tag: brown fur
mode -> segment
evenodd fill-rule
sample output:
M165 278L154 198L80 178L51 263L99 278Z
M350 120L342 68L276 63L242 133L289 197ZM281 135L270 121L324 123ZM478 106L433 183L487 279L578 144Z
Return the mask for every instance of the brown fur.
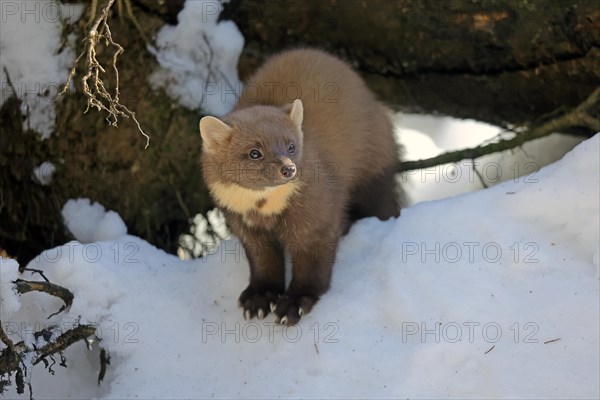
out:
M328 287L340 237L348 230L352 221L363 217L374 216L385 219L399 215L398 195L395 189L394 170L399 155L387 109L377 101L357 74L342 61L321 51L304 49L285 52L271 58L251 77L239 102L233 111L221 120L211 117L204 117L199 125L204 140L202 161L205 180L217 204L222 208L231 231L239 237L246 251L251 271L250 285L239 297L245 318L264 317L271 308L282 323L295 324L303 314L308 312ZM291 257L293 277L288 288L284 293L284 253ZM256 147L264 156L259 160L250 159L249 152ZM290 144L295 145L295 152L290 152Z

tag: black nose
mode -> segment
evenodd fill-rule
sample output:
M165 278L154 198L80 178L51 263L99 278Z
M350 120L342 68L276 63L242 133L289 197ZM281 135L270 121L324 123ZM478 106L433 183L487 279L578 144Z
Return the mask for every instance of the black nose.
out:
M281 173L284 178L289 179L293 178L294 177L296 172L296 168L294 164L287 164L289 165L284 165L281 169Z

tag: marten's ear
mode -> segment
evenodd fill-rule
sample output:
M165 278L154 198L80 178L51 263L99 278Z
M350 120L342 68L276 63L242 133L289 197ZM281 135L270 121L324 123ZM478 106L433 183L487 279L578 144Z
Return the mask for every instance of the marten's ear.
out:
M294 102L286 106L285 109L295 126L301 131L301 129L303 118L303 105L301 99L295 99Z
M200 120L199 127L201 136L203 140L203 148L210 153L214 152L221 142L230 138L232 130L227 124L215 117L209 116L205 116Z

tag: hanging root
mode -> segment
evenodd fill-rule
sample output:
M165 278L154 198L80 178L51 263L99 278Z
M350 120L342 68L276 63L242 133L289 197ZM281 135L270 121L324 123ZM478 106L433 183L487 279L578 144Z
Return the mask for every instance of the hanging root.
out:
M118 117L132 118L141 134L146 138L145 148L148 147L150 137L143 130L134 112L121 103L119 97L119 72L117 66L117 59L124 51L123 47L114 41L107 21L110 9L116 0L109 0L100 14L93 22L84 41L84 48L82 52L77 58L69 73L67 80L59 95L66 93L75 75L77 66L80 60L85 57L87 72L81 80L83 92L87 99L86 113L91 106L99 111L105 111L108 115L106 119L110 125L117 127ZM104 40L106 45L115 48L112 60L112 68L114 72L116 81L113 93L109 92L101 76L106 70L98 61L96 57L96 46L100 40ZM91 19L97 14L93 3Z

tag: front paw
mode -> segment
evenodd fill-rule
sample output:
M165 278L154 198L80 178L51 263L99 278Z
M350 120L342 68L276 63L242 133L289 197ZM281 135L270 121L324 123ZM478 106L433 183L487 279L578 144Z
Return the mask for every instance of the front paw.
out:
M262 319L269 314L272 307L276 303L279 296L279 292L272 290L259 290L249 287L241 293L238 301L241 308L243 307L244 319L249 320L256 316L258 319Z
M297 295L283 294L277 301L272 309L276 316L276 321L283 325L291 326L299 322L300 318L310 312L311 310L318 300L319 299L311 296Z

